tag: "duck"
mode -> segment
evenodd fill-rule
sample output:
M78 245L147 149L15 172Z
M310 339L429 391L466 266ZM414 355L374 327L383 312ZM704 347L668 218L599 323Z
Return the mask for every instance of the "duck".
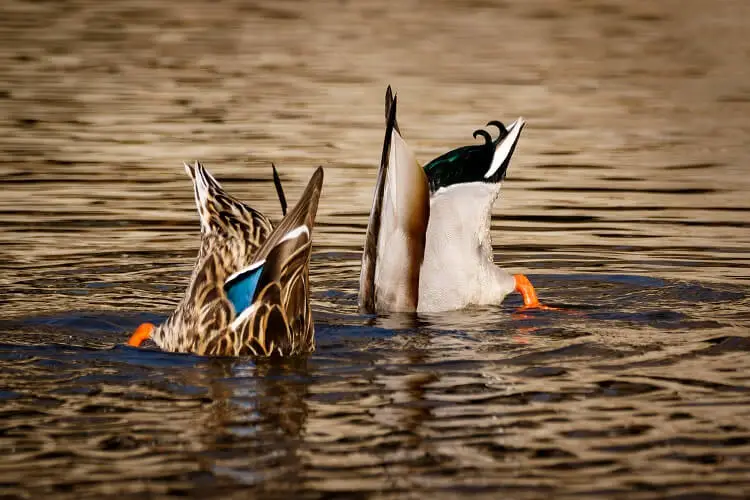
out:
M421 166L402 135L396 118L397 98L388 85L385 100L386 130L362 256L358 302L360 310L365 313L411 312L428 313L463 309L472 306L500 304L509 293L518 292L523 297L524 309L551 309L539 302L535 288L524 274L512 274L494 263L490 231L491 213L525 123L521 116L506 128L502 122L492 121L487 124L498 129L499 135L494 140L487 130L476 130L473 137L481 136L485 142L452 150Z
M277 172L274 165L274 180L284 216L275 228L266 216L229 194L199 161L191 165L184 163L185 169L192 180L201 227L201 243L188 285L183 297L169 317L158 326L148 323L141 324L128 340L128 345L138 347L149 338L162 350L208 356L236 356L281 357L311 353L315 348L314 327L310 305L309 265L311 256L312 236L324 176L322 166L316 169L296 205L287 213L286 202Z

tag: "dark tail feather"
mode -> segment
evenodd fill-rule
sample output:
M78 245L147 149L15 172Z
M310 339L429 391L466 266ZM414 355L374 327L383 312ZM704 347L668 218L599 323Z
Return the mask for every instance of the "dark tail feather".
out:
M391 105L393 101L393 96L392 89L390 85L389 84L386 91L385 102L385 113L386 121L390 115L390 111Z
M382 205L389 163L392 133L394 128L398 131L396 121L397 98L393 96L389 85L386 94L386 127L380 165L374 194L374 198L367 229L363 253L360 280L359 306L361 311L368 313L375 313L375 271L377 264L377 247L380 233Z
M508 133L507 129L503 123L499 121L495 120L493 120L489 122L488 121L487 126L495 126L499 131L498 141L505 137Z
M276 168L272 162L273 173L273 177L274 183L280 203L282 211L282 215L286 217L287 211L287 203L281 182L279 175Z
M388 85L385 98L385 112L386 124L387 126L390 119L391 111L391 107L393 106L395 99L390 85ZM393 123L393 127L400 135L400 130L394 114Z
M286 235L290 231L302 225L306 225L311 234L316 216L318 203L323 182L323 171L322 167L318 167L312 176L305 190L297 203L279 223L258 250L253 259L256 262L265 259L269 253Z

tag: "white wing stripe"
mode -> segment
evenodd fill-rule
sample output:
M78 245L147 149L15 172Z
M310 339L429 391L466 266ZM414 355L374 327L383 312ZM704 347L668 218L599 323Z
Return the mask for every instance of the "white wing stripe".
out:
M287 232L285 236L278 242L280 243L289 240L295 239L302 234L306 234L309 239L310 233L309 228L305 225L301 225L294 229Z
M524 123L524 119L520 117L508 127L509 133L498 145L495 151L490 168L484 176L485 179L491 177L503 164L510 153L513 146L517 141L519 135Z
M246 319L252 315L257 307L257 303L253 303L252 305L243 311L240 315L235 318L235 320L231 323L230 328L234 331L240 326L241 326Z
M225 284L231 281L240 275L258 268L262 266L266 261L264 259L254 263L247 267L235 273L230 276L225 280Z

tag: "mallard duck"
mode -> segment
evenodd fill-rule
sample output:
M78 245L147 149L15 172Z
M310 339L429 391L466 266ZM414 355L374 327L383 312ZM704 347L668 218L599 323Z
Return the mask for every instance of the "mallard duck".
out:
M512 275L494 264L490 234L491 209L496 199L524 124L521 117L507 127L497 120L487 124L499 128L500 134L494 141L486 130L475 131L474 137L481 135L485 140L484 144L461 147L438 157L422 168L401 134L396 118L397 101L389 86L386 93L386 131L372 208L367 229L360 278L359 306L365 312L431 312L460 309L472 305L499 304L510 292L517 291L522 295L525 307L545 307L540 304L534 289L527 277L521 274Z
M318 168L312 176L298 203L281 221L275 229L267 217L228 194L215 178L197 161L194 166L184 165L193 182L195 198L201 222L201 245L185 295L173 313L159 327L146 323L139 326L128 342L130 346L138 346L149 337L163 350L215 356L255 355L260 356L286 356L311 352L315 347L313 322L309 302L309 267L312 233L323 180L323 168ZM277 175L276 184L283 207L285 202Z

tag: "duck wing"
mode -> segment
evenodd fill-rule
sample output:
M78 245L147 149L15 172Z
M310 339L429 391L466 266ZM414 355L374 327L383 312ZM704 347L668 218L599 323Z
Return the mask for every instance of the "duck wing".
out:
M359 307L362 311L372 313L380 311L416 311L419 292L419 274L424 254L425 239L429 217L429 188L426 175L400 133L396 119L397 101L389 86L386 95L386 128L380 166L377 179L372 209L370 214L363 253L360 280Z
M224 281L235 271L248 265L261 245L271 233L273 227L267 217L228 194L219 183L201 163L196 162L193 166L185 164L185 170L192 179L196 204L201 222L201 244L185 294L174 311L161 327L166 337L164 341L173 350L183 351L188 350L203 353L198 347L207 338L211 338L227 330L234 315L232 306L222 288Z
M296 206L287 214L258 250L250 266L228 277L224 283L223 290L236 313L231 324L232 339L214 339L218 347L208 346L219 351L218 345L232 343L233 350L238 354L269 355L273 354L288 355L312 351L314 347L314 329L310 307L309 266L312 244L312 234L323 181L323 168L317 168Z
M206 292L207 288L220 286L226 278L237 270L242 269L252 262L258 250L272 232L272 224L266 216L230 195L201 163L196 161L193 167L184 163L186 171L193 181L196 205L201 221L201 244L185 296L178 308L178 312L190 308L198 309L206 306L206 294L213 299L214 294ZM205 266L214 266L208 273L214 281L205 282ZM281 192L280 181L275 181L277 192Z

